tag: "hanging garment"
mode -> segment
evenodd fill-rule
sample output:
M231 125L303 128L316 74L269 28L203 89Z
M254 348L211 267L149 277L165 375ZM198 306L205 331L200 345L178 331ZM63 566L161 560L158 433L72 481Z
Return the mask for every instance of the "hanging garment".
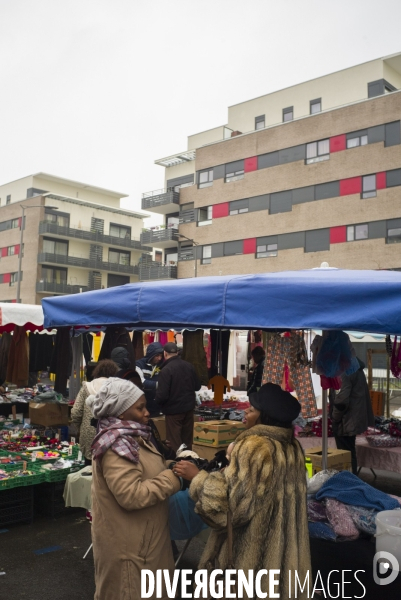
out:
M53 352L53 339L55 336L47 334L31 333L29 335L29 372L48 371L50 365Z
M56 375L55 381L54 390L64 396L67 396L66 385L67 387L67 381L71 371L72 351L71 347L69 327L62 327L57 330L55 338L53 354L50 367L50 372Z
M11 334L7 332L4 332L1 337L0 356L0 382L6 381L7 367L10 347L11 345Z
M234 377L236 377L236 370L237 338L237 331L231 331L230 335L228 356L227 371L227 380L233 382L234 382Z
M143 331L134 331L133 334L133 338L132 342L134 349L135 357L136 361L144 357Z
M223 377L219 375L215 375L212 379L209 380L208 385L208 389L212 389L214 393L214 404L219 405L223 405L223 399L225 391L231 391L230 385L228 381Z
M83 351L83 336L79 335L71 339L72 357L72 362L70 375L69 380L69 400L75 400L81 388L81 362Z
M230 330L222 330L210 329L211 341L211 360L210 377L213 377L215 375L220 374L227 379L227 374L228 354L230 334ZM218 367L219 345L221 339L221 373L218 372Z
M6 378L7 382L12 383L20 387L25 387L28 385L29 371L29 344L27 335L24 328L19 326L15 326L11 342L8 360Z
M315 417L317 413L316 401L309 366L300 363L297 359L300 355L300 348L306 353L305 343L302 335L296 332L291 332L290 337L282 337L277 334L270 338L266 351L266 357L264 371L262 379L262 384L270 382L282 386L285 364L287 362L289 370L289 376L296 390L297 398L301 405L302 409L302 417L307 418Z
M391 360L390 364L392 373L397 379L401 379L401 340L397 346L397 336L395 336L394 341L392 348Z
M93 341L93 335L90 333L84 333L83 335L82 333L83 345L83 351L85 362L86 366L87 365L92 361Z
M159 343L163 346L167 343L168 339L167 332L159 332Z
M207 364L207 368L210 369L211 367L211 339L210 334L205 333L204 336L204 345L206 356Z
M175 343L175 334L174 330L169 330L167 333L167 341Z
M209 380L208 376L206 356L203 343L203 330L199 329L194 331L184 330L183 335L183 349L181 354L181 358L192 364L202 385L207 385Z
M112 350L117 347L125 347L130 356L131 366L135 365L135 354L133 345L129 334L125 327L113 326L106 327L106 332L100 352L98 360L110 359Z

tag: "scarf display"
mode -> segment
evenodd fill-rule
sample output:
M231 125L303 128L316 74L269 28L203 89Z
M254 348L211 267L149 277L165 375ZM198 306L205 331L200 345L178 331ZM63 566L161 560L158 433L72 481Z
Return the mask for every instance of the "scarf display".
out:
M100 459L106 452L110 448L118 455L136 464L139 462L139 445L136 438L140 437L149 442L151 435L151 427L132 421L123 421L115 417L107 417L101 419L98 424L99 430L92 443L92 454L94 459Z

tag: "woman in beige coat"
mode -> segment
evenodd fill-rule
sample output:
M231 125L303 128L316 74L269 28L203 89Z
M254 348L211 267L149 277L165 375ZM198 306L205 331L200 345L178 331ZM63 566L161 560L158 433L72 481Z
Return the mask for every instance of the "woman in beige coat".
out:
M149 419L144 393L131 382L110 377L95 396L90 396L86 401L95 418L99 419L98 433L92 444L93 459L92 506L92 534L95 568L96 591L94 600L139 600L141 596L141 569L168 569L172 578L174 567L168 520L168 498L180 490L182 481L167 468L164 460L152 442L151 431L147 423ZM162 599L168 599L167 592L163 586Z

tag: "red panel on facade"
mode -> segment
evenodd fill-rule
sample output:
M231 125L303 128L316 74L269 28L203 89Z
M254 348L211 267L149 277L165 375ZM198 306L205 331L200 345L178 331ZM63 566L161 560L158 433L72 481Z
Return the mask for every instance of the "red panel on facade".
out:
M1 247L1 257L6 257L8 255L8 251L7 247L3 247L2 249Z
M385 172L381 172L376 174L376 189L385 189L386 187L386 174Z
M345 150L346 148L346 136L345 134L343 135L335 136L331 138L330 139L330 153L332 153Z
M3 283L10 283L11 279L11 273L7 273L3 274Z
M11 300L11 303L16 303L17 302L15 298L14 300Z
M15 244L14 250L14 254L17 255L19 254L20 246L18 243L16 246Z
M257 170L257 157L252 157L250 158L246 158L244 161L244 171L245 173Z
M340 196L343 196L353 194L360 193L362 189L362 177L355 177L347 179L340 181Z
M334 244L339 243L346 242L346 226L338 226L340 227L336 227L330 228L330 244Z
M243 254L255 254L256 252L256 238L248 238L250 239L245 239L243 242Z
M18 220L18 227L21 229L22 218L21 216Z
M224 203L213 205L212 214L212 219L217 218L224 217L229 215L229 203L227 202L225 203Z

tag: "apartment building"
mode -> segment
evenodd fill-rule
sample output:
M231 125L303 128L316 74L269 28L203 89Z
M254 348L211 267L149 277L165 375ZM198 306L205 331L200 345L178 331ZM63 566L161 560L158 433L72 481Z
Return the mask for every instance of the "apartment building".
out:
M165 189L143 194L141 208L165 215L162 228L143 232L141 242L164 250L163 264L148 266L148 279L235 274L313 268L326 261L333 267L356 269L401 269L401 257L397 243L401 242L401 53L360 65L229 107L227 125L188 137L187 150L154 162L165 168Z
M120 208L120 201L124 194L42 173L38 173L0 186L0 302L17 302L17 294L20 253L22 249L21 266L20 301L24 303L40 304L43 297L54 295L76 293L138 281L141 262L147 262L152 248L142 245L140 239L145 215ZM21 230L22 226L23 246L21 250Z

